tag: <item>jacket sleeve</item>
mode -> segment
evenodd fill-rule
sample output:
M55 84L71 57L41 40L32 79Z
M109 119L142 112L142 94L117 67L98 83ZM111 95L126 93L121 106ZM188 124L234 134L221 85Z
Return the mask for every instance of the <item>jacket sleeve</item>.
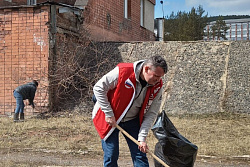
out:
M93 90L95 96L103 112L104 112L106 117L110 117L114 116L114 114L107 96L108 91L114 89L117 85L119 74L119 69L120 68L116 67L114 69L105 75L94 85Z
M29 99L29 104L33 106L31 107L34 107L34 105L33 101L35 96L36 90L35 88L32 88L30 92L29 98L28 101Z
M143 141L145 142L150 129L152 126L159 112L160 107L162 98L162 95L163 87L162 87L154 99L152 104L151 105L149 109L144 115L143 122L142 122L138 136L138 141Z

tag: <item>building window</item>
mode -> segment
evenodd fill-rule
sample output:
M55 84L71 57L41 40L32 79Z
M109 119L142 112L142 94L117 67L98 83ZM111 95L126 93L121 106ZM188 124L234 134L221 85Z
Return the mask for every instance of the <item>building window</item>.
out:
M231 27L232 31L235 31L236 27L236 24L232 24Z
M140 0L140 25L143 26L144 26L144 0Z
M247 23L242 23L243 29L243 30L247 30Z
M38 0L27 0L27 5L36 5L37 1Z
M131 17L131 0L124 0L124 16L126 19L130 19Z

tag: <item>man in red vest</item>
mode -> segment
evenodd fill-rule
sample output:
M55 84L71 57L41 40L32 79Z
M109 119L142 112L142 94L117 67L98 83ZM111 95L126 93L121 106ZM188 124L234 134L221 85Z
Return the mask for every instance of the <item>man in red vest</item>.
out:
M128 145L130 150L133 163L135 167L145 167L149 166L147 157L146 156L146 150L148 147L146 142L146 138L151 127L158 113L160 107L162 92L162 78L167 71L167 65L165 60L160 56L154 56L146 60L142 60L132 63L120 63L111 71L105 75L95 84L93 89L95 97L97 101L93 109L92 118L96 129L102 140L102 146L104 153L104 167L117 167L117 161L119 157L119 130L114 127L118 124L133 137L139 141L140 145L139 147L132 141L125 136Z

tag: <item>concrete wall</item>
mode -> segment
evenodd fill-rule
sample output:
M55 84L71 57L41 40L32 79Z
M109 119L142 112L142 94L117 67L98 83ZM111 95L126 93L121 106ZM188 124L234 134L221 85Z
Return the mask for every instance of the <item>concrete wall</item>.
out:
M123 62L132 62L140 59L144 59L153 55L158 54L166 58L169 67L169 71L164 79L165 84L164 86L165 92L163 98L163 107L167 112L176 113L194 113L217 112L223 111L238 112L250 112L250 92L250 78L250 73L249 69L250 63L250 42L165 42L146 42L142 43L125 43L118 46L116 44L117 50L114 54L121 56Z
M223 105L225 110L233 111L250 112L250 60L250 42L233 42L230 47L228 56L226 60L228 60L226 66L228 70L225 76L226 77L226 82L224 95L225 99L224 98Z

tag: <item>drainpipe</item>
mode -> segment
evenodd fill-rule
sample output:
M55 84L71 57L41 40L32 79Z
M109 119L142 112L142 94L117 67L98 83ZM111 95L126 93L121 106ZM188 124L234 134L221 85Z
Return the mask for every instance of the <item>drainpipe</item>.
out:
M164 18L158 18L156 19L157 23L157 39L155 40L160 41L164 41Z
M57 57L56 38L56 5L50 5L50 29L49 34L50 42L49 47L50 45L49 65L49 77L48 75L49 81L49 111L53 111L57 105L56 102L56 91L55 87L56 83L55 78L54 78L56 74L56 65Z

